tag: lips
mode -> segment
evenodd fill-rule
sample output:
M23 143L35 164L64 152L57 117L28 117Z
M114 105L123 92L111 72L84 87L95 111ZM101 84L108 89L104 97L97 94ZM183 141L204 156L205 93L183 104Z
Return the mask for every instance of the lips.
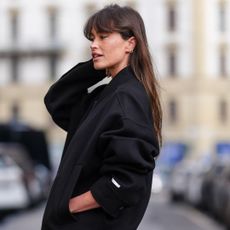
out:
M103 56L104 55L96 53L92 53L92 56L95 61L98 57L99 58Z

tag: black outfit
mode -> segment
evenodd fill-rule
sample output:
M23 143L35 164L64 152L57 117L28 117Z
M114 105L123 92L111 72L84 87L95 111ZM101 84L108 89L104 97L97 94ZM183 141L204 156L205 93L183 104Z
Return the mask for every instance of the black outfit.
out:
M87 89L105 77L105 71L96 71L91 60L75 66L60 78L49 90L45 98L46 106L56 124L68 132L67 139L57 175L50 193L43 219L42 230L133 230L137 229L146 209L151 193L152 172L155 165L155 158L159 152L159 148L156 136L153 131L152 115L148 96L143 86L134 75L130 67L123 68L107 85L101 85L88 94ZM71 214L68 209L69 198L82 194L90 190L101 207L87 211Z

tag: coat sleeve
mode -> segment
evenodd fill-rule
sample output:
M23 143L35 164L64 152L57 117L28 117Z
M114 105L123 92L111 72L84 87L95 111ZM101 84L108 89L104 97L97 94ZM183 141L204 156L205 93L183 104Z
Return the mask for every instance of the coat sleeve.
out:
M55 123L62 128L67 131L70 118L73 107L74 107L75 111L79 111L80 114L82 111L87 109L87 104L86 99L88 95L88 88L101 80L106 76L105 71L99 71L94 69L92 60L88 60L90 61L80 63L72 68L67 72L56 82L51 86L45 96L44 101L46 107Z
M155 158L159 152L159 148L158 143L151 127L145 126L141 124L137 123L133 120L123 116L116 120L116 125L110 129L104 132L100 135L98 144L99 146L98 150L104 151L104 161L100 171L101 177L92 185L90 189L94 198L110 216L116 217L123 208L135 205L146 194L147 184L148 183L146 179L148 173L154 169L155 165Z

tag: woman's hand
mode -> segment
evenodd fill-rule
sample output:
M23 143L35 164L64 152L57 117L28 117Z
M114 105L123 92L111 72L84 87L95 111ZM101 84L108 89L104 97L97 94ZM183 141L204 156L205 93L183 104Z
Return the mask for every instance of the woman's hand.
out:
M70 199L69 204L69 209L70 213L75 213L84 211L100 207L100 206L96 201L92 195L93 194L89 191L80 195Z

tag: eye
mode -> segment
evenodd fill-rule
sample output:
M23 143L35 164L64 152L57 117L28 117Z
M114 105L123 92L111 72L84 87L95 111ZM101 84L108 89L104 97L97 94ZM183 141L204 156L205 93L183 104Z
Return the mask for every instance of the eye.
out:
M89 36L88 40L89 38L89 41L93 41L94 40L94 36L90 35L92 36Z
M100 37L102 40L108 37L110 35L106 34L100 34Z

